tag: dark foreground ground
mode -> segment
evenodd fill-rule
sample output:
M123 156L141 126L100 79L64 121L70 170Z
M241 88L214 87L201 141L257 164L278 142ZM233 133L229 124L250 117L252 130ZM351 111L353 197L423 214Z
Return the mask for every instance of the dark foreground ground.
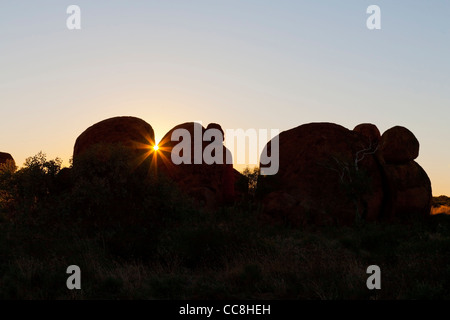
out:
M25 168L15 172L2 172L0 187L0 299L450 299L450 216L438 215L424 221L406 224L377 224L360 221L351 226L308 227L301 229L263 224L258 218L260 210L256 202L247 199L232 207L207 213L196 210L167 182L161 180L142 182L142 175L103 167L89 167L88 174L74 172L70 184L58 178L60 168L58 162L47 161L42 155L29 160ZM381 267L381 290L369 290L366 285L367 269L371 264ZM71 265L78 265L81 270L81 290L68 290L66 268Z
M352 227L333 227L305 230L292 230L280 227L274 228L260 226L243 212L219 212L218 214L191 227L184 225L163 235L146 258L136 258L116 254L102 244L102 235L81 238L75 230L46 230L36 227L2 224L0 228L0 299L6 299L446 299L450 298L450 216L435 216L425 225L390 225L364 224ZM66 286L66 267L74 264L81 268L82 290L68 290ZM368 290L366 286L366 268L374 264L381 268L381 290Z

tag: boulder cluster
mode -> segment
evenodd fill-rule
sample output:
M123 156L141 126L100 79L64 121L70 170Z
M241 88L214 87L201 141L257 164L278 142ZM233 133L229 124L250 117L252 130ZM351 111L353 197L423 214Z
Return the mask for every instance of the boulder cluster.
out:
M162 172L172 180L176 182L183 191L203 204L208 209L213 209L222 205L231 204L235 198L235 172L231 163L227 165L226 158L230 152L223 144L223 132L221 126L213 123L204 128L200 123L188 122L176 126L169 131L160 141L159 146L158 162L157 169ZM202 156L198 157L197 163L194 158L196 157L194 143L197 128L197 134L201 139L207 129L217 129L221 132L222 138L220 142L222 150L222 159L221 163L207 164ZM172 148L180 142L171 140L173 132L178 129L184 129L188 131L191 139L189 142L191 151L190 160L191 165L183 163L178 165L174 165L171 159ZM201 155L210 142L202 140Z
M207 165L202 158L199 164L194 164L194 149L195 129L200 133L202 138L205 130L212 128L222 130L218 124L210 124L207 129L198 123L190 122L177 125L166 134L158 145L158 151L154 150L155 141L154 132L151 126L143 120L133 117L116 117L99 122L88 128L77 138L74 148L73 160L75 167L79 157L89 150L108 150L107 146L114 145L120 145L133 154L134 163L129 164L135 166L147 165L150 173L155 173L163 175L171 180L186 194L191 197L204 207L208 209L214 209L220 206L232 203L236 197L234 188L236 172L231 164L226 164L225 158L228 151L222 144L224 160L222 164ZM172 148L179 142L171 140L172 132L177 129L183 129L189 132L191 139L191 164L173 164L171 157ZM98 161L108 161L108 156L99 154ZM203 141L202 152L208 144Z
M431 183L426 173L415 160L419 154L419 143L414 134L404 127L396 126L381 134L374 124L361 124L350 130L334 123L308 123L280 133L278 137L279 147L279 171L276 175L259 176L255 198L261 205L261 217L273 222L283 222L293 226L309 224L350 224L359 219L374 221L404 219L416 219L430 214L432 196ZM154 151L155 141L153 128L146 122L136 117L115 117L97 123L87 129L76 139L73 156L74 169L80 156L93 149L97 154L94 161L108 161L108 146L121 146L135 160L129 165L136 167L144 164L149 167L149 172L163 175L174 182L182 192L196 200L203 208L212 209L233 203L243 195L240 186L245 179L225 158L231 153L223 144L223 131L219 124L212 123L205 127L193 122L183 123L170 130L160 142L158 151ZM204 159L195 160L194 141L196 132L202 135L211 128L222 132L223 164L207 164ZM172 151L178 142L171 139L173 131L183 129L191 134L191 164L174 164L171 157ZM13 160L10 154L0 152L0 165ZM203 142L201 148L202 153L210 142ZM266 146L270 153L272 139Z
M419 153L419 143L414 134L404 127L396 126L381 134L374 124L360 124L351 131L337 124L327 123L310 123L279 133L279 172L272 176L260 176L258 183L258 190L265 216L271 220L282 221L294 226L309 224L351 224L358 218L372 221L413 219L430 215L432 195L431 183L426 173L415 160Z

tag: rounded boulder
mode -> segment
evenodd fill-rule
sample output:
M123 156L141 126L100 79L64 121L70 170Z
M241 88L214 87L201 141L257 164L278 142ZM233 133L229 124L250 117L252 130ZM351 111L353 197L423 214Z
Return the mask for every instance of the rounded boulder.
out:
M126 116L121 116L107 119L99 122L86 129L75 141L73 157L75 163L78 157L91 149L104 146L110 146L126 148L137 162L143 160L148 155L154 144L154 131L150 124L139 118ZM102 157L105 155L98 155Z
M370 151L365 151L369 146L366 140L362 138L360 134L333 123L309 123L280 133L278 137L279 145L279 171L273 175L261 176L258 180L258 196L262 198L265 214L271 216L274 220L283 221L295 226L303 224L352 224L358 216L370 220L376 220L380 211L383 194L381 176L375 157ZM272 139L266 147L272 153Z
M383 158L386 163L391 164L403 164L412 161L418 157L419 153L419 142L415 136L411 131L404 127L400 126L395 126L385 131L381 137L379 149Z
M358 133L367 140L368 144L370 145L372 149L375 149L377 146L381 137L380 131L379 130L376 125L368 123L364 123L356 126L353 130L353 131Z

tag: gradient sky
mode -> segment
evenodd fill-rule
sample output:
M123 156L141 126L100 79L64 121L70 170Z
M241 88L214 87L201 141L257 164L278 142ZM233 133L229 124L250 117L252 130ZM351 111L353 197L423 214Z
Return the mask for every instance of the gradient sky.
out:
M430 176L434 195L450 194L450 1L435 0L423 1L356 1L210 0L124 1L39 1L4 1L0 4L0 151L11 153L19 166L28 157L42 150L51 158L59 156L68 165L76 137L92 124L112 116L127 115L139 117L151 124L158 140L174 126L187 121L218 122L225 128L276 128L282 131L310 122L334 122L351 129L359 123L368 122L376 124L381 132L395 125L405 126L415 134L421 145L418 161ZM366 28L367 8L371 3L381 7L382 30L371 31ZM71 3L81 7L81 30L69 31L66 26L66 9Z

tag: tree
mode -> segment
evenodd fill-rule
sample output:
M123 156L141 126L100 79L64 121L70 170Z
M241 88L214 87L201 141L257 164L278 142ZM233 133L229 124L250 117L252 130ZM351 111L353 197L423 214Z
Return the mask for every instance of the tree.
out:
M378 150L378 146L369 141L369 145L367 147L363 147L354 154L353 158L349 159L347 157L343 157L332 155L329 163L321 164L323 166L338 173L340 184L346 197L352 202L355 207L356 212L355 217L357 221L362 218L364 219L367 213L367 205L363 198L364 195L371 191L370 188L370 178L366 171L360 168L360 162L363 161L366 156L375 154Z
M259 171L259 167L255 167L252 169L251 170L248 166L244 169L243 174L248 180L248 194L252 196L254 196L256 191L258 178L260 170Z
M58 158L51 160L47 160L45 153L41 151L37 155L27 158L23 167L17 171L11 165L2 167L0 171L0 199L3 211L9 211L9 216L26 215L35 211L37 207L41 204L53 194L58 191L56 176L61 169L62 161Z

